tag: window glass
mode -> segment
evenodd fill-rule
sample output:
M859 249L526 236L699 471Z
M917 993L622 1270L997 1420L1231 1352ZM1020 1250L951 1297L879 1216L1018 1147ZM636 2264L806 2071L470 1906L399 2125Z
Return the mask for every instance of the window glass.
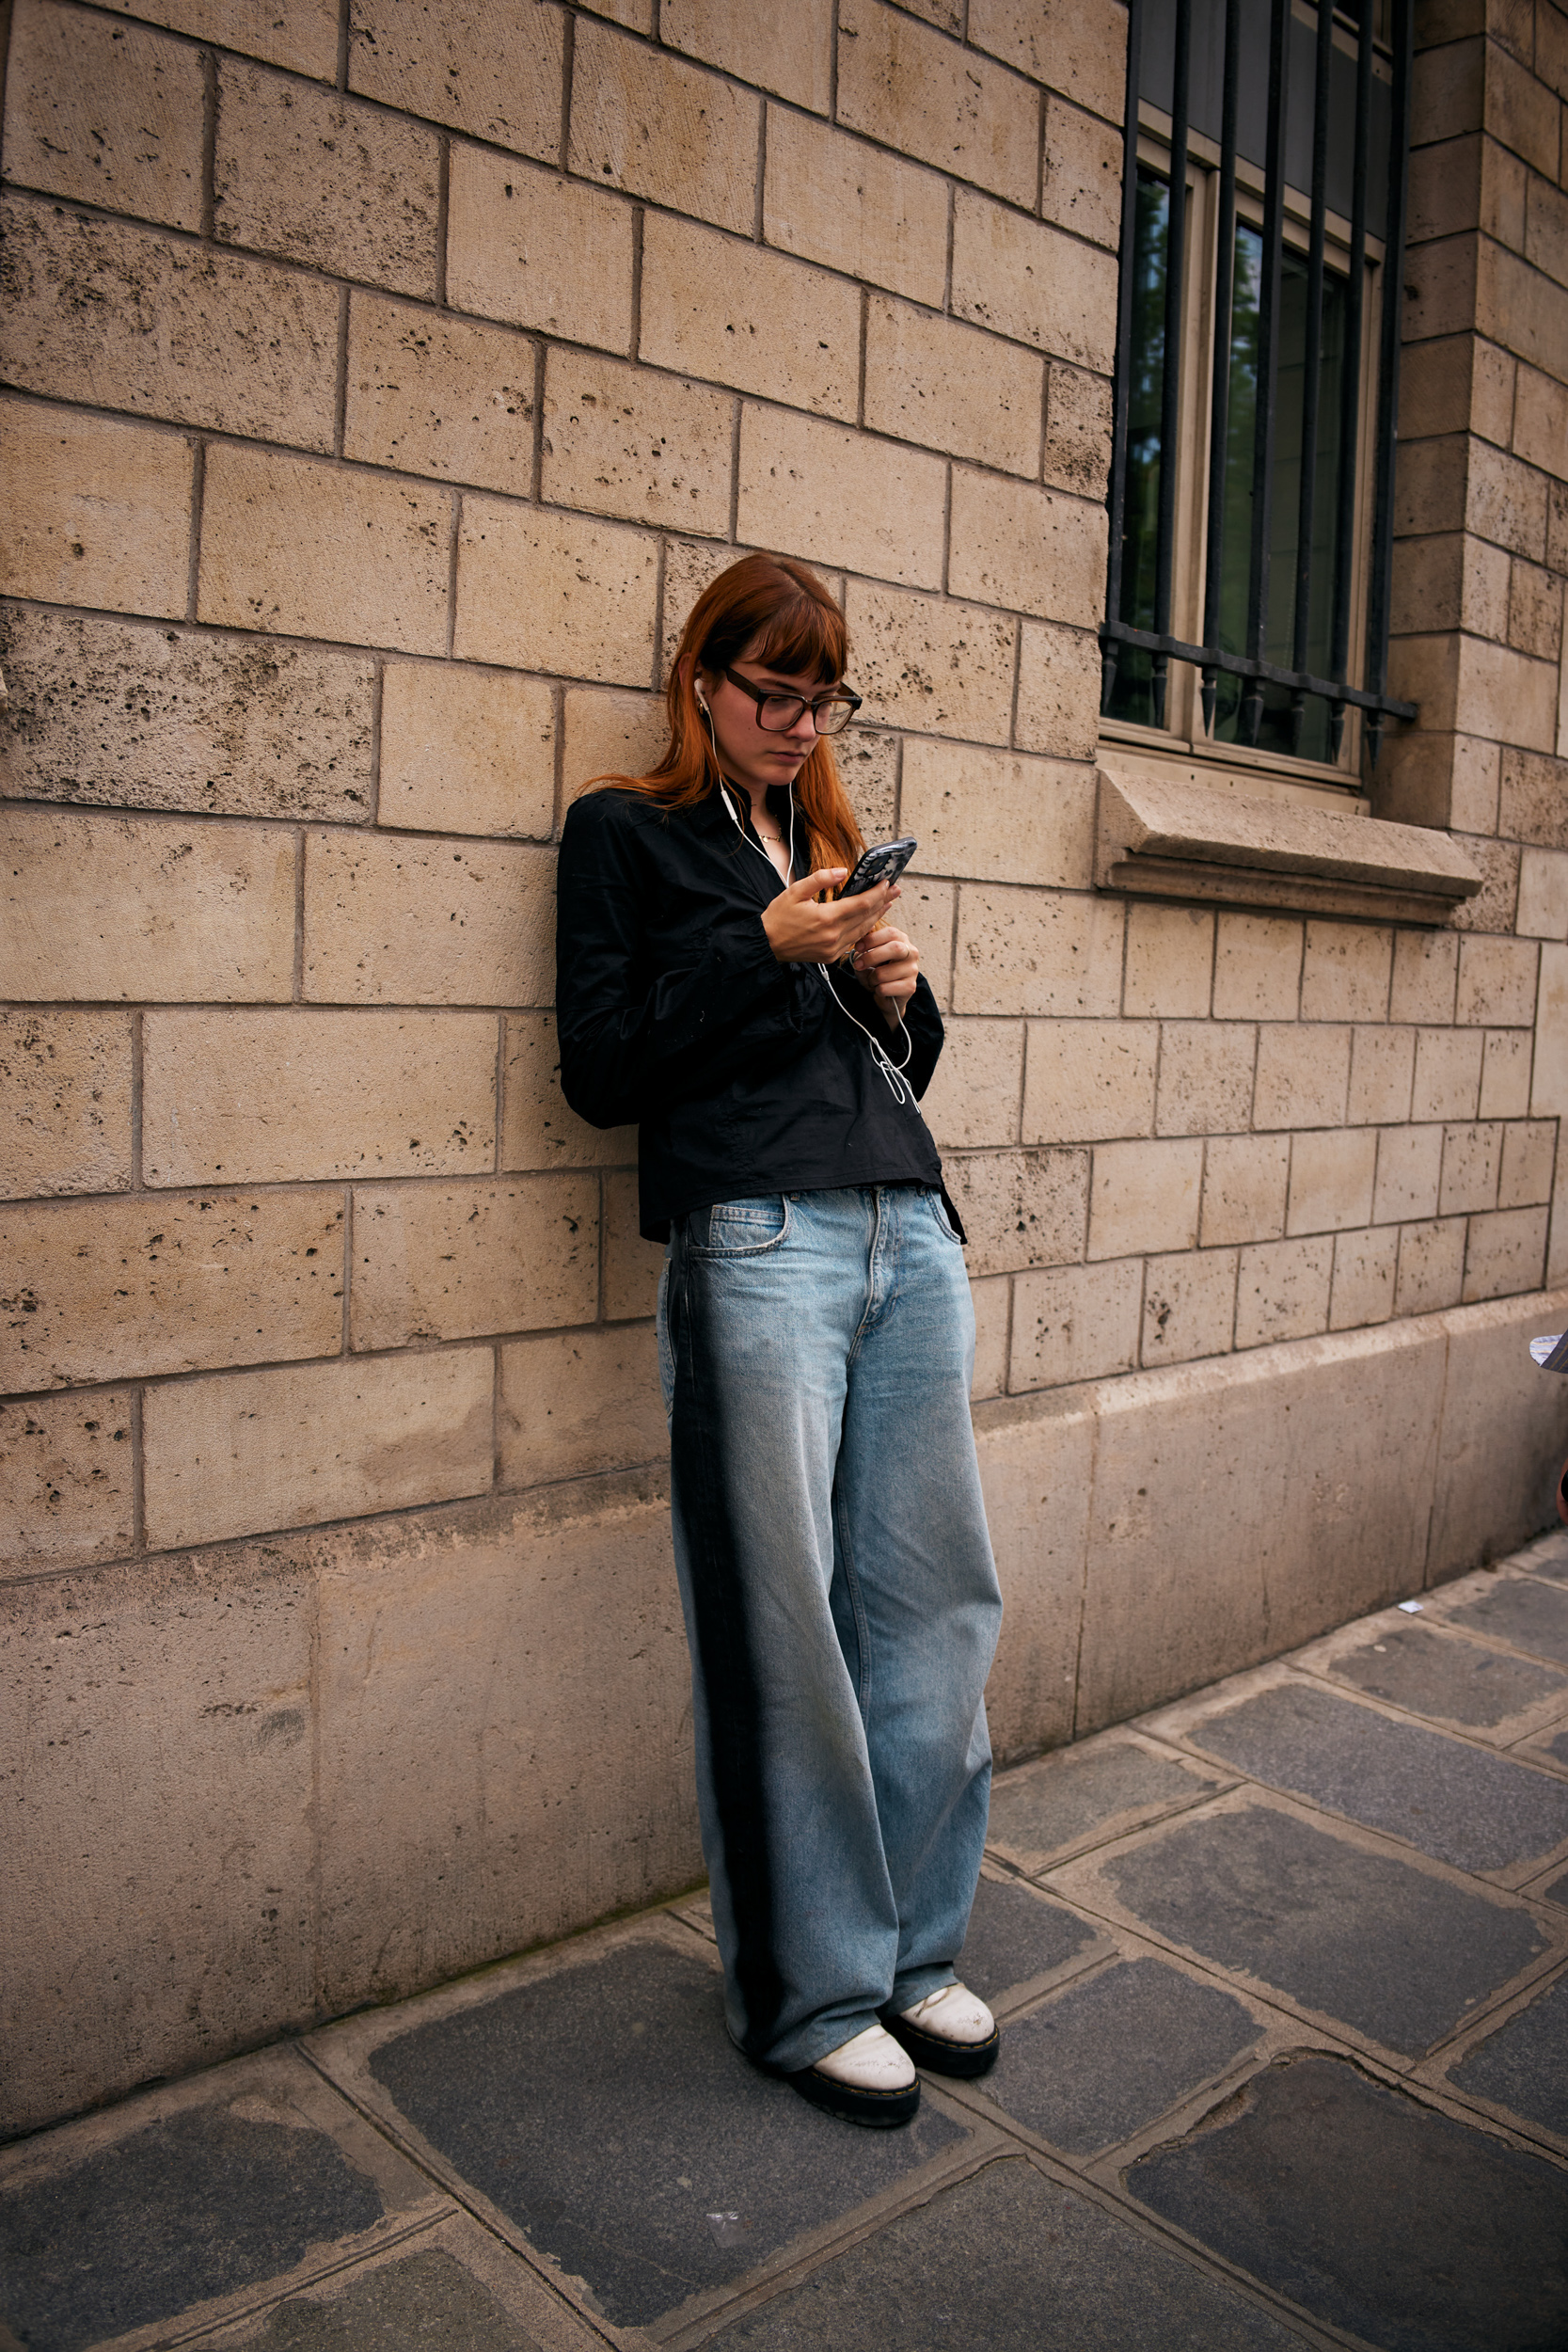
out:
M1131 626L1152 631L1154 620L1161 465L1161 426L1164 372L1164 322L1169 199L1167 183L1140 166L1137 183L1123 550L1120 618ZM1104 715L1146 724L1155 724L1151 682L1153 656L1145 649L1128 645L1120 648L1115 687Z

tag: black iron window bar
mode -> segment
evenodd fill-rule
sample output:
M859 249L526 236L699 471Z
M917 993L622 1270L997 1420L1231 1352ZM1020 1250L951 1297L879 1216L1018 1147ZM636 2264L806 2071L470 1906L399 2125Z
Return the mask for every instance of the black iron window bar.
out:
M1307 696L1328 702L1333 756L1338 757L1348 705L1362 709L1370 761L1375 765L1387 718L1414 719L1417 706L1386 694L1400 306L1405 232L1412 0L1392 0L1391 143L1384 271L1365 689L1348 679L1357 470L1357 429L1366 253L1372 45L1370 0L1364 0L1358 42L1345 363L1340 372L1340 450L1329 678L1306 669L1312 569L1320 365L1323 308L1329 72L1333 29L1332 0L1319 0L1316 42L1305 382L1291 667L1266 660L1276 397L1291 0L1271 0L1268 111L1259 319L1259 426L1255 437L1245 654L1218 645L1236 219L1237 105L1242 0L1226 0L1218 229L1207 506L1204 644L1196 646L1169 633L1175 529L1180 336L1184 285L1193 0L1177 0L1165 286L1154 629L1140 629L1121 620L1134 273L1139 99L1146 0L1130 0L1126 88L1127 159L1124 172L1111 479L1107 618L1102 625L1102 709L1110 708L1122 645L1150 652L1155 722L1163 726L1171 659L1198 668L1205 729L1212 733L1219 672L1249 681L1241 710L1243 739L1258 744L1268 682L1291 690L1292 742L1299 748Z

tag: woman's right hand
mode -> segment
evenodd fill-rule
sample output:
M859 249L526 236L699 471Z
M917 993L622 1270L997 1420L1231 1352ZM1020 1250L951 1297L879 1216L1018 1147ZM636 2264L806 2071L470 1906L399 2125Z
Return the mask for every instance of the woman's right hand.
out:
M900 893L895 883L883 883L846 899L818 903L821 893L836 887L847 879L848 868L821 869L788 886L769 903L761 919L775 958L782 962L834 963L846 956L858 941L879 923Z

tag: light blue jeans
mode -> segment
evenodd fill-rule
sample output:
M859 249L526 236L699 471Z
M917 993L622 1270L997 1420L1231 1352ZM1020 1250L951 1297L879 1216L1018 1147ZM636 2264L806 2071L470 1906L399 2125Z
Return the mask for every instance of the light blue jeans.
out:
M1002 1607L982 1505L969 1411L974 1322L960 1247L936 1192L892 1185L767 1196L695 1212L676 1222L658 1298L659 1359L671 1425L674 1547L692 1665L700 1813L733 2039L754 2060L786 2072L809 2066L893 2008L906 2009L953 1979L975 1889L987 1824L991 1759L982 1698Z

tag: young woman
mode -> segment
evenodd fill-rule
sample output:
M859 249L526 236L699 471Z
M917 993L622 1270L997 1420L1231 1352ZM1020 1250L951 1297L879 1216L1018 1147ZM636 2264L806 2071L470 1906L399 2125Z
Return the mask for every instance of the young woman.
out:
M988 2009L955 1980L986 1836L990 1763L982 1696L1001 1613L968 1417L974 1328L958 1221L917 1107L942 1044L942 1023L910 939L886 920L895 885L836 898L863 846L828 740L852 715L842 613L804 565L757 555L731 565L697 600L669 685L670 746L651 775L610 779L575 803L564 827L559 879L558 1015L563 1092L575 1110L598 1126L639 1121L641 1232L670 1244L657 1313L660 1365L671 1422L674 1548L692 1664L700 1811L732 2036L745 2054L828 2110L865 2123L902 2123L919 2102L915 2066L977 2075L994 2060L998 2037Z

